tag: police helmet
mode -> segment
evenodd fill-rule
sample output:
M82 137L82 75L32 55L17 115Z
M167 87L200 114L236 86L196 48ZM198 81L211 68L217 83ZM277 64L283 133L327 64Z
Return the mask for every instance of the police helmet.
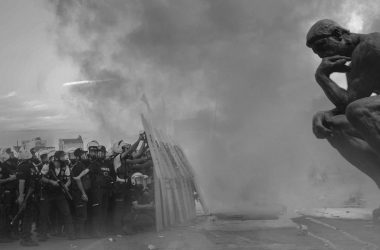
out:
M57 160L66 160L61 158L63 158L67 155L66 154L64 151L60 150L58 151L56 151L54 155L54 159Z
M100 146L98 142L95 140L91 141L87 144L88 151L92 150L96 150L97 151L99 146Z
M77 148L73 153L75 157L80 157L85 153L87 152L85 151L81 148Z

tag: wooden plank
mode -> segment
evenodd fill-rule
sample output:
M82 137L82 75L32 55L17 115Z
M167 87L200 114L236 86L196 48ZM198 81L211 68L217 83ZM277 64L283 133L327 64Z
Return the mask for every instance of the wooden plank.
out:
M185 217L183 213L184 207L183 200L180 195L180 186L176 184L178 183L176 181L179 177L179 175L174 164L174 163L170 157L165 147L164 139L161 132L157 130L156 131L156 132L161 150L161 152L166 164L167 170L171 178L171 184L173 195L174 201L173 206L176 212L176 217L177 215L178 221L176 218L176 223L179 222L181 223L185 221Z
M194 180L193 179L193 175L188 169L185 165L186 164L179 154L175 149L174 142L167 136L164 140L168 142L169 148L173 157L176 161L183 176L185 176L183 184L184 184L184 194L186 202L186 207L187 209L186 214L186 218L188 219L192 219L196 217L196 211L194 193L194 185L192 184Z
M196 177L193 169L180 146L176 145L167 134L152 126L152 122L148 120L142 115L142 122L147 135L148 144L153 158L155 179L158 179L155 183L155 191L156 213L156 230L159 231L170 226L195 218L196 214L194 191L198 193L202 206L206 214L209 213L201 191L196 181Z
M165 198L168 209L168 213L167 213L169 225L173 225L176 223L175 214L175 203L173 200L174 198L173 189L171 181L172 177L167 165L166 159L164 157L163 151L160 145L160 139L157 134L156 130L152 127L151 128L152 133L153 131L155 138L155 142L154 142L156 149L157 147L158 155L158 159L160 163L161 170L163 174L164 187L166 191L166 195Z
M162 192L161 188L160 179L161 175L159 170L157 158L155 150L153 147L152 138L152 136L148 127L147 121L143 115L141 115L142 124L145 132L152 157L153 163L154 182L155 194L155 209L156 231L160 231L165 228L164 227L163 216L163 202L161 198Z
M177 174L177 185L179 189L180 200L181 204L183 217L183 221L187 221L189 217L189 204L190 206L188 192L186 192L185 180L185 176L183 172L183 170L180 165L180 163L172 153L171 146L169 142L169 140L166 134L163 134L163 140L167 143L164 143L164 145L168 155L172 162Z
M187 179L186 180L186 187L187 187L186 191L188 192L188 196L190 197L189 202L189 216L188 214L189 219L194 219L196 216L196 207L194 194L194 190L192 185L191 184L193 180L189 178Z
M187 182L187 178L189 178L184 170L185 170L183 164L179 158L176 152L174 151L173 146L170 142L170 138L169 137L164 135L164 138L167 143L166 145L175 163L180 174L180 180L179 182L182 199L184 206L184 214L185 220L193 219L192 218L192 205L194 198L192 192L189 192ZM194 212L195 210L195 205L194 207Z
M159 231L163 229L168 226L169 222L167 216L168 212L166 211L168 210L166 201L163 198L167 196L165 187L163 189L162 177L161 168L160 170L159 154L155 145L153 136L148 122L142 114L141 116L142 122L146 136L149 148L152 156L154 167L155 176L157 177L155 180L155 188L158 188L155 191L155 201L157 205L155 206L156 212L156 229Z
M156 227L156 231L158 232L164 229L163 218L163 214L162 199L161 195L162 196L161 190L160 179L158 179L155 171L153 171L154 173L154 183L155 207L155 213Z
M170 143L170 148L174 157L178 163L182 171L183 171L183 175L185 176L183 184L185 188L184 192L186 193L187 215L187 219L191 219L195 218L196 214L194 191L194 190L193 186L188 184L193 181L192 176L188 171L184 165L184 163L180 158L180 157L174 148L175 147L171 144Z
M156 129L155 129L150 125L149 125L151 133L153 134L155 139L153 143L155 148L156 148L157 153L157 157L162 176L163 189L165 190L165 195L164 197L166 202L165 202L167 209L165 216L167 219L168 225L171 226L176 224L175 213L175 204L173 196L174 196L173 191L172 183L171 179L173 178L169 168L168 170L168 168L164 153L160 145L160 141L158 137Z
M195 172L187 158L183 151L183 149L178 145L176 145L180 156L183 160L184 161L186 166L193 176L193 183L199 198L200 202L205 213L205 214L209 214L209 210L204 199L204 197L203 193L198 184L196 174L195 176Z

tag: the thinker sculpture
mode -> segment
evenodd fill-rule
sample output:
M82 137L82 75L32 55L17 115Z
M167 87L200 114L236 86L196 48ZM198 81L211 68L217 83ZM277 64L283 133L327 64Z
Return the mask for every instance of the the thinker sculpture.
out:
M368 176L380 187L380 96L376 95L380 93L380 33L360 34L353 33L330 20L320 20L313 25L307 34L307 44L322 60L315 74L316 81L320 85L327 97L336 106L333 110L317 112L313 118L313 132L318 139L326 139L348 161ZM347 89L342 88L329 77L333 72L346 73ZM376 209L373 214L374 219L378 219L380 210Z

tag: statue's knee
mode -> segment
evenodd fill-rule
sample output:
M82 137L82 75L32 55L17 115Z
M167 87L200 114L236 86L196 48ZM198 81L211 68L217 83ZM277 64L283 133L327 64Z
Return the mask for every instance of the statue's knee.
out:
M366 115L369 111L368 108L359 101L357 101L350 104L346 107L346 115L347 119L350 123L354 124L362 120L362 117Z
M345 115L338 115L329 118L325 121L327 126L332 130L338 130L345 129L348 125L349 124Z

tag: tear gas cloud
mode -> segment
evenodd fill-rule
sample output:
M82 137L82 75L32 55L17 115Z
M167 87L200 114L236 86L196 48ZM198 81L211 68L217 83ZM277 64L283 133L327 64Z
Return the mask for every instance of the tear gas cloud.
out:
M176 138L185 149L196 170L212 211L222 208L237 209L261 203L280 203L292 207L319 206L335 205L347 198L350 192L360 189L372 194L376 186L366 177L343 160L327 143L314 138L311 129L311 117L317 111L332 108L313 78L319 60L305 45L306 32L312 23L319 19L330 18L353 30L366 32L380 29L380 22L375 15L378 5L376 1L309 1L293 0L285 1L217 0L158 0L154 1L122 0L95 1L54 0L49 2L49 8L56 13L55 37L61 56L70 58L78 66L80 74L77 79L112 80L70 86L66 100L96 122L100 133L112 140L131 138L141 129L139 114L147 110L140 97L145 94L152 107L155 120ZM325 174L328 178L318 185L313 180Z

